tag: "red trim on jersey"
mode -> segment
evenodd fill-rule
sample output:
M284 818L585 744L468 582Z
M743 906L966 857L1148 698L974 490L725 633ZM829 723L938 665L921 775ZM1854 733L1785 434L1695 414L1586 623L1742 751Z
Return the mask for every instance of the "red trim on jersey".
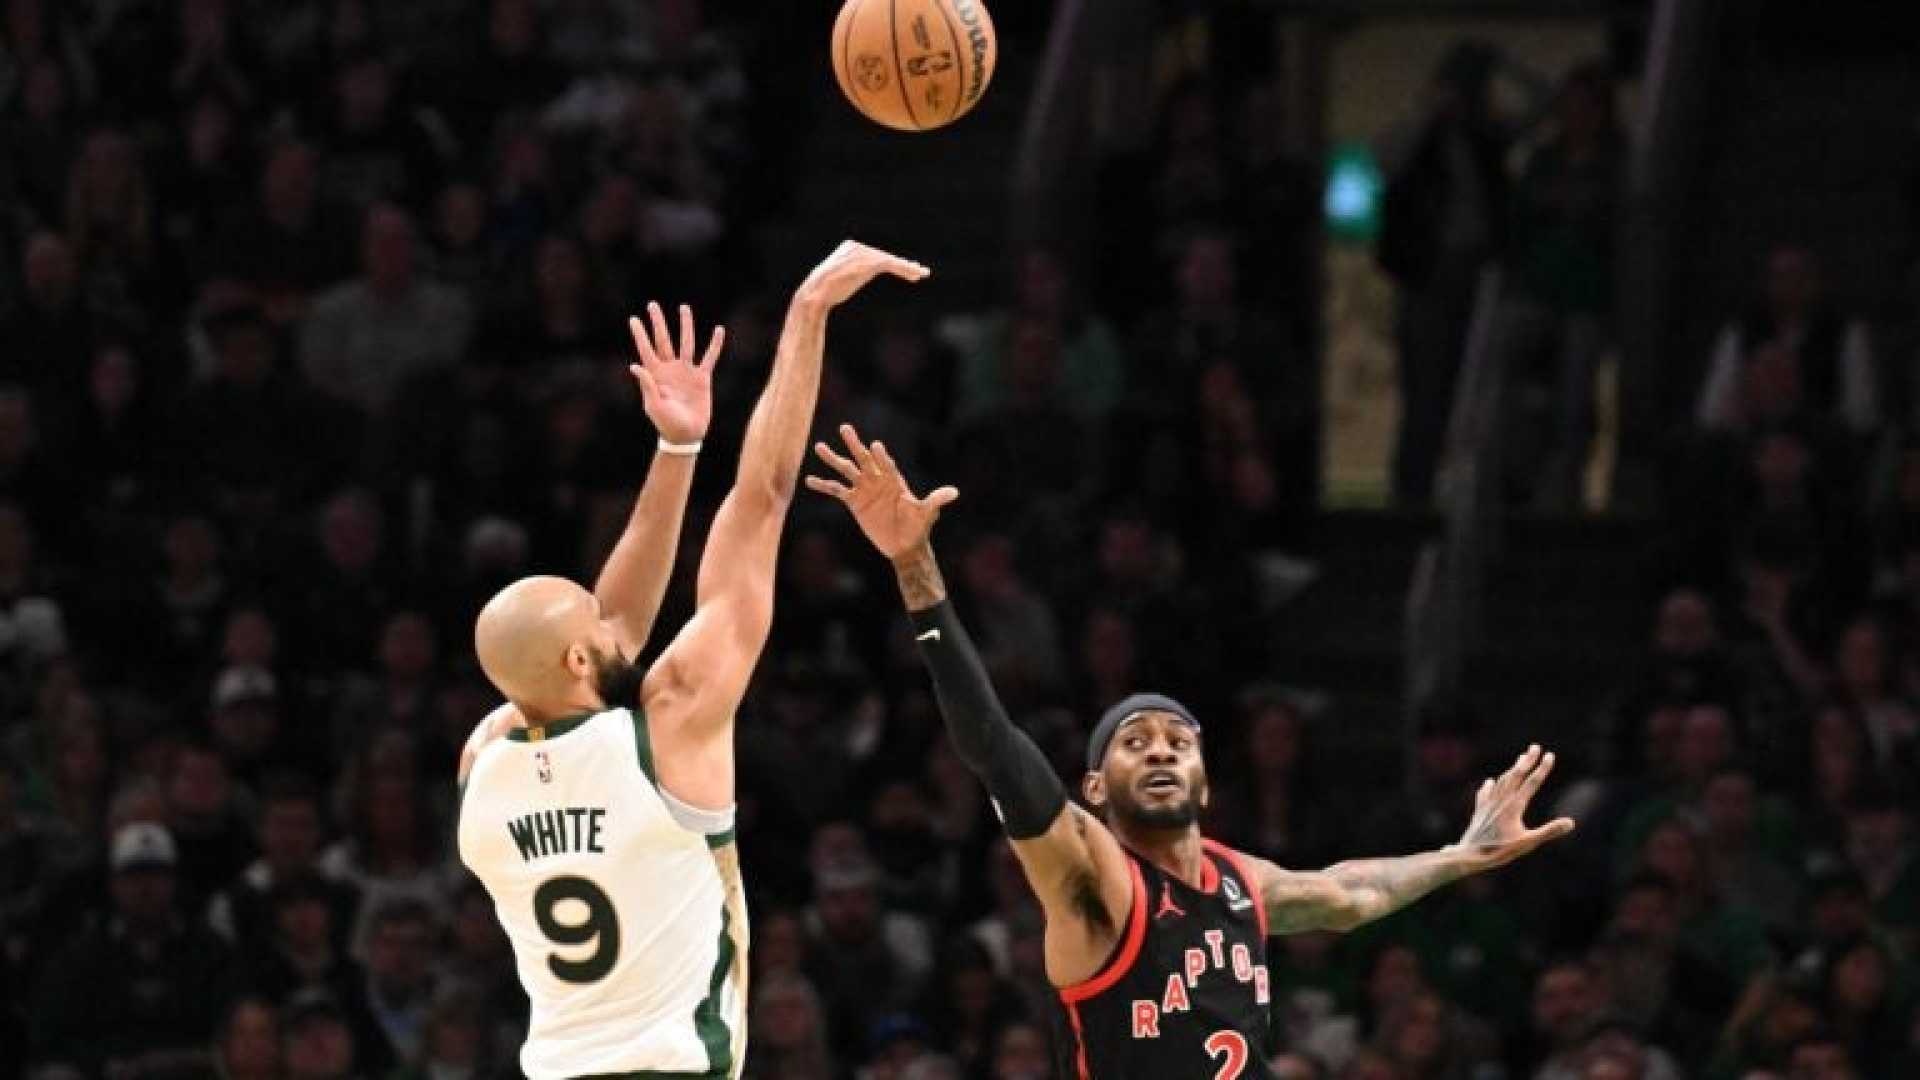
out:
M1104 970L1087 980L1069 987L1059 988L1058 993L1071 1014L1073 1005L1097 996L1110 988L1126 974L1137 960L1143 945L1148 921L1148 901L1143 876L1136 860L1129 856L1128 862L1132 883L1132 901L1128 924L1120 949Z
M1260 893L1259 880L1253 872L1252 865L1246 855L1211 840L1203 838L1203 848L1225 860L1234 870L1250 893L1254 904L1260 934L1263 939L1269 936L1267 915Z
M1067 1003L1066 1009L1075 1039L1076 1045L1075 1063L1078 1080L1092 1080L1087 1057L1086 1043L1077 1007L1074 1003Z
M1203 857L1201 867L1201 875L1200 890L1204 893L1210 895L1216 894L1219 888L1220 876L1218 869L1212 861Z

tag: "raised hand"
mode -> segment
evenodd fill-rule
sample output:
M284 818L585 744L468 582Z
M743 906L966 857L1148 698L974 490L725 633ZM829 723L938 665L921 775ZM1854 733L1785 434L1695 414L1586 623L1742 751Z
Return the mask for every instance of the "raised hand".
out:
M910 282L920 282L932 273L927 266L851 240L843 242L809 274L795 295L831 308L844 303L880 274L886 273Z
M1523 821L1529 804L1553 769L1556 755L1532 744L1501 777L1485 779L1476 797L1474 814L1458 846L1482 859L1485 870L1507 864L1552 841L1570 834L1576 825L1572 819L1563 817L1536 828L1528 828Z
M841 424L839 431L850 456L843 457L824 442L816 443L815 450L820 459L844 479L845 483L809 475L804 480L811 490L834 497L848 508L865 535L883 555L892 561L924 544L942 509L960 496L955 487L941 487L923 498L914 496L883 443L864 444L851 424Z
M647 311L650 327L637 317L630 318L629 327L640 361L629 368L639 386L646 414L664 440L677 443L694 443L704 438L711 416L711 384L713 365L724 345L726 334L724 327L715 327L703 357L696 364L694 354L696 335L692 310L684 304L679 307L680 334L677 345L659 303L648 303Z

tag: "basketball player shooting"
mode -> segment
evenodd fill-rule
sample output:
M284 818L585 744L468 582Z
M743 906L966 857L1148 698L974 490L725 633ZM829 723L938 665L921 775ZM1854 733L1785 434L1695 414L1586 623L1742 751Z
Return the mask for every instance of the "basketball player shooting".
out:
M462 859L486 886L511 943L532 1013L519 1064L532 1080L612 1074L714 1078L738 1077L744 1061L747 923L734 836L734 716L770 629L776 552L803 459L817 397L828 315L882 273L919 282L927 268L849 241L813 270L792 298L766 387L747 425L736 481L716 513L699 568L695 612L649 670L636 661L673 546L645 516L647 491L592 593L565 578L529 577L502 589L479 613L474 638L481 667L509 702L482 723L462 755L458 844ZM683 307L677 343L657 305L649 307L650 333L635 320L636 377L669 459L692 454L707 424L710 370L725 337L717 330L696 365L693 315ZM661 497L676 519L687 489L683 476Z
M1318 872L1294 872L1204 839L1197 824L1208 798L1200 723L1185 706L1159 694L1136 694L1108 709L1090 736L1081 790L1090 811L1074 804L1034 742L1010 722L948 597L928 539L936 518L959 494L951 486L915 497L882 443L865 444L844 425L845 457L822 442L815 451L840 479L807 478L808 488L839 499L893 568L949 732L959 754L985 783L1045 914L1044 962L1066 1018L1064 1075L1088 1080L1265 1077L1270 994L1266 939L1271 935L1319 929L1345 931L1388 915L1449 882L1504 865L1573 830L1569 818L1528 829L1523 820L1528 804L1553 769L1554 755L1531 746L1503 775L1484 781L1463 838L1448 848L1408 857L1344 862Z

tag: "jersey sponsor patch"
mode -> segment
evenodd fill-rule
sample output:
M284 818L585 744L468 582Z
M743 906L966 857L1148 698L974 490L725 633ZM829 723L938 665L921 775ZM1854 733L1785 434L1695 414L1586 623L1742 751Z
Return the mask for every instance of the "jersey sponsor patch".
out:
M1236 912L1246 910L1252 906L1252 900L1241 889L1239 885L1233 878L1222 876L1221 881L1221 888L1227 902L1229 909Z

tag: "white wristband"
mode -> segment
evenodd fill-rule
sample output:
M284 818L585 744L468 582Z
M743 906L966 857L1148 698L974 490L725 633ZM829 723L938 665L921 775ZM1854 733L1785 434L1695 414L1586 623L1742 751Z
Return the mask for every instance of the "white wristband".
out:
M689 443L674 443L662 437L657 444L657 452L677 456L695 456L700 452L703 443L700 439Z

